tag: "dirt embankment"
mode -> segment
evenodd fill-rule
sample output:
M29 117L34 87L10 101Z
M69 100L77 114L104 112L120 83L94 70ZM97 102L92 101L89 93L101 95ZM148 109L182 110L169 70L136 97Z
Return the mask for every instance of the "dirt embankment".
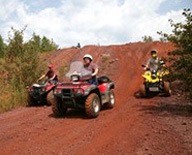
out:
M192 141L189 139L190 134L184 136L183 132L189 133L189 129L192 125L188 115L173 114L174 108L174 101L178 99L174 96L170 98L157 97L149 99L136 99L133 95L138 88L142 81L141 74L143 71L140 65L146 62L149 57L149 51L156 48L161 56L166 55L166 52L174 49L173 45L169 43L154 42L152 43L133 43L124 45L104 46L99 47L95 46L88 46L81 49L63 49L50 54L46 60L54 64L55 68L59 69L62 65L75 60L82 60L83 55L89 53L94 57L94 62L100 66L100 75L108 75L115 83L115 92L117 101L115 109L109 110L102 110L98 118L94 119L87 119L82 111L73 110L69 111L66 118L54 118L50 107L23 107L0 115L0 154L68 154L73 155L80 154L84 155L91 154L130 154L136 154L140 155L145 154L190 154ZM166 107L162 106L169 104L170 110L166 111ZM173 123L169 123L173 120L177 121Z

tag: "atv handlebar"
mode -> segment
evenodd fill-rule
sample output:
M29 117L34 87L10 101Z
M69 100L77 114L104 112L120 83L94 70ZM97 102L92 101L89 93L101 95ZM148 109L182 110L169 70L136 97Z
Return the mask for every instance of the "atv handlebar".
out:
M149 66L148 68L147 65L142 64L141 66L145 69L143 70L150 70Z

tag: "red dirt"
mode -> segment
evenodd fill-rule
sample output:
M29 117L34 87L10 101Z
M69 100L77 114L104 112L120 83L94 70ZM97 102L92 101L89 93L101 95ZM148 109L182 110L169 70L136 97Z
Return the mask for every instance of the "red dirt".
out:
M67 62L74 60L81 60L85 53L89 53L93 55L95 61L100 67L100 74L106 74L114 81L116 87L115 92L117 101L115 109L109 110L102 110L98 118L94 119L87 119L84 112L75 110L69 111L66 118L54 118L50 107L23 107L4 113L0 115L0 154L68 154L72 155L103 154L110 154L114 155L121 154L136 154L140 155L147 154L158 154L156 155L173 154L183 155L192 154L192 135L190 131L192 128L191 114L188 110L191 106L185 104L181 105L182 101L178 102L179 98L175 95L169 98L161 97L156 97L149 99L136 99L133 94L139 87L142 81L141 75L143 71L140 66L148 60L150 49L155 49L159 50L161 56L166 55L166 52L174 49L173 45L169 43L152 42L154 43L133 43L124 45L104 46L99 47L95 46L88 46L81 49L67 49L59 50L49 55L48 61L53 63L56 68Z

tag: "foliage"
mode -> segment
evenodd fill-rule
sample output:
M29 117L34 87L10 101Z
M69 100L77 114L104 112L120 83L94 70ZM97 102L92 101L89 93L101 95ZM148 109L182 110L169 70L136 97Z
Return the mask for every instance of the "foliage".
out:
M162 42L167 42L168 41L165 37L161 37L158 39Z
M150 36L146 36L146 35L142 37L144 43L145 42L152 42L153 40L154 39Z
M41 46L41 49L40 47L41 52L46 52L56 50L58 48L58 44L57 46L53 41L54 40L50 40L44 36L43 37L41 40L41 44L40 42Z
M48 52L53 51L58 49L58 45L57 45L53 42L54 41L49 39L46 37L44 35L42 39L38 34L37 36L34 32L33 35L30 41L29 40L29 44L33 46L37 52Z
M172 69L176 70L175 71L173 76L175 80L176 79L179 79L183 81L184 81L187 90L190 91L191 98L192 96L192 14L190 10L191 9L184 9L183 13L181 14L185 17L185 21L184 23L178 22L180 23L174 23L172 19L169 20L172 28L173 26L172 34L162 33L164 32L158 32L158 33L169 41L173 42L176 48L176 50L172 51L169 53L170 57L170 61L172 62Z
M4 55L4 52L6 48L6 44L5 44L1 35L0 36L0 57L1 59Z

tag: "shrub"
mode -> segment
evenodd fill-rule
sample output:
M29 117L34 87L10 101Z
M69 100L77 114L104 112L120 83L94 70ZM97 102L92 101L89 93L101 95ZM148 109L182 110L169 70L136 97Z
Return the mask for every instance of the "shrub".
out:
M172 28L173 26L172 34L162 33L164 32L157 32L166 39L174 44L176 48L176 50L169 52L169 59L172 65L171 66L174 71L172 77L175 77L172 79L177 79L182 80L185 84L186 90L190 92L190 96L192 97L192 14L190 10L191 9L184 9L183 13L181 14L185 17L185 21L184 23L178 22L180 23L174 23L172 19L169 20Z

